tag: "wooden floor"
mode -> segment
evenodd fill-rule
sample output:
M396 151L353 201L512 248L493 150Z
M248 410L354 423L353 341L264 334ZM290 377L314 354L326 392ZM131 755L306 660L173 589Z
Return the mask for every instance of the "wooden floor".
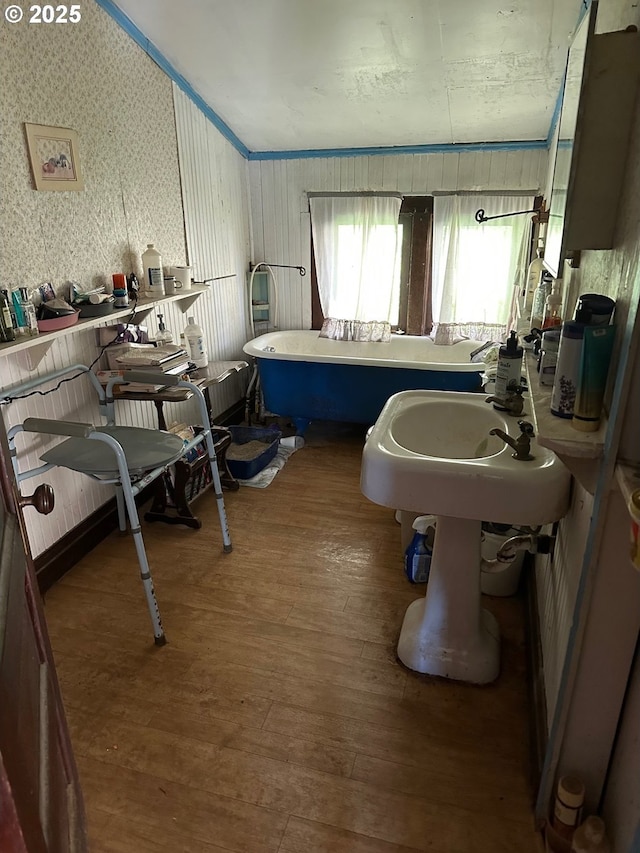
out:
M533 824L528 772L528 715L523 636L523 605L519 599L488 599L486 604L497 616L503 632L502 673L493 686L475 687L419 675L405 669L395 658L395 645L405 608L425 590L409 584L403 576L399 529L391 511L368 503L358 488L363 433L349 428L311 425L306 446L294 454L269 487L224 493L235 550L225 556L211 494L195 505L205 524L200 532L161 524L145 525L144 532L168 645L155 648L131 539L114 533L46 595L46 612L85 796L93 853L220 853L409 853L532 853L540 848Z

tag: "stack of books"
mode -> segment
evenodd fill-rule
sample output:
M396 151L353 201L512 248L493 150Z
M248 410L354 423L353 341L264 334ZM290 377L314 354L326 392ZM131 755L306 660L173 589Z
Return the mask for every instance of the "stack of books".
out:
M190 365L187 351L181 347L170 344L159 346L140 344L130 344L109 354L109 370L99 370L96 374L100 382L106 385L110 378L122 376L127 371L133 370L140 372L173 375L180 375L188 370ZM131 391L156 391L166 386L149 383L128 383L125 389Z
M132 370L179 375L185 372L189 367L188 353L184 348L170 344L159 346L133 345L116 356L115 361L117 365L116 370L121 368Z

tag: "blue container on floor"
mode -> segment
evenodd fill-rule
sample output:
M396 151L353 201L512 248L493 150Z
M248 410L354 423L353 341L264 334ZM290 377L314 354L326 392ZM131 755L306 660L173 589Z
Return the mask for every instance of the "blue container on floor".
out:
M236 479L249 480L265 468L272 459L276 456L282 434L278 428L265 428L238 426L228 426L231 433L231 443L227 452L227 464L230 472ZM235 460L229 457L229 452L234 444L239 445L245 444L251 441L258 441L264 444L264 449L251 459Z

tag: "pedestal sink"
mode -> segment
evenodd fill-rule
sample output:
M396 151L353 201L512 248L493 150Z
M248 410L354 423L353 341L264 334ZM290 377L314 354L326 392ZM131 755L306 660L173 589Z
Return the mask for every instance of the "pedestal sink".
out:
M528 417L526 411L517 418L495 409L480 394L416 390L400 392L387 401L364 446L361 476L362 493L373 502L396 509L436 515L438 519L426 597L413 602L406 612L398 645L398 657L412 670L477 683L494 681L499 672L499 630L495 618L480 606L480 548L482 520L519 526L536 526L559 520L568 509L570 474L554 453L532 441L530 462L513 459L514 450L490 430L499 429L515 438L519 432L517 420Z

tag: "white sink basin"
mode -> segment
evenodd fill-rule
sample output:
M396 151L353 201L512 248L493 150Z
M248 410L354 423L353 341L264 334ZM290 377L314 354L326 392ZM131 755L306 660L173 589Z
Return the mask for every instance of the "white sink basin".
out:
M513 449L500 438L489 434L491 429L498 428L515 438L520 434L518 419L528 420L526 400L524 413L517 417L498 411L480 394L438 391L411 390L394 395L387 401L364 447L361 477L362 492L373 502L396 509L460 518L521 525L538 525L559 520L568 510L570 474L552 451L537 445L534 437L531 442L532 461L521 461L513 458Z

